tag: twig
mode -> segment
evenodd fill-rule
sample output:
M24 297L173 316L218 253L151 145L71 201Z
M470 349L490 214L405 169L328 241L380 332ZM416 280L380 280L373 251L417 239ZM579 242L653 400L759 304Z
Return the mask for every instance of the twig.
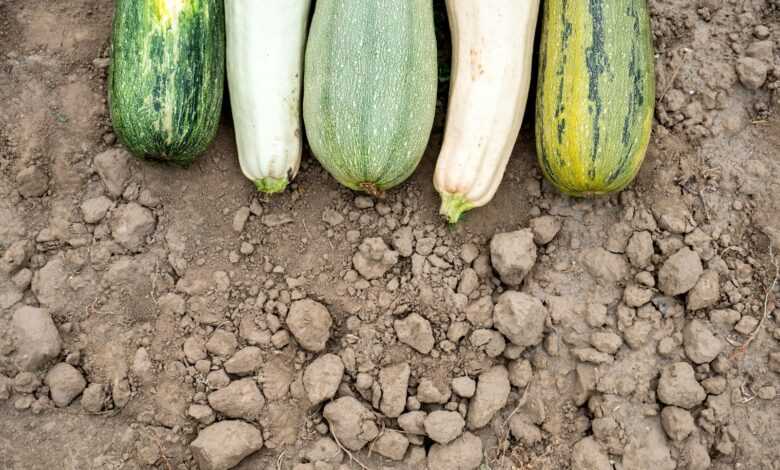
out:
M703 190L699 189L698 194L701 200L704 211L705 218L707 222L710 222L710 216L707 204L703 194Z
M738 346L737 354L744 353L752 342L758 335L762 328L769 314L769 300L780 276L780 263L775 257L773 251L773 247L770 243L769 248L770 261L774 267L774 276L769 286L766 290L763 303L763 313L757 325L742 344ZM730 344L734 345L733 341L729 341Z
M498 444L500 446L508 439L510 431L509 422L514 415L526 404L528 392L532 385L530 382L526 387L522 395L514 409L513 409L505 420L502 426L503 431L502 434L501 439ZM507 449L502 446L499 450L499 452L495 459L492 460L492 462L498 461L499 466L503 467Z
M330 433L336 443L341 450L346 453L350 460L351 461L356 463L364 470L371 470L357 459L349 450L344 447L333 431L333 427L330 422L326 417Z
M277 463L276 466L277 470L282 470L283 460L284 456L287 451L285 448L279 455L277 459Z
M750 402L754 400L757 396L757 395L752 389L750 386L747 386L747 392L745 389L746 384L744 381L740 386L740 392L742 393L744 400L743 398L742 404L745 404Z

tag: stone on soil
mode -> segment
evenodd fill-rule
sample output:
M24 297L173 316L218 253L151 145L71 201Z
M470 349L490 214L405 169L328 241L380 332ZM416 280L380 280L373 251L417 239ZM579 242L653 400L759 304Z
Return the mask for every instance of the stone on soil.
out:
M402 430L411 434L424 435L425 433L424 423L427 416L426 412L422 411L411 411L398 416L398 423Z
M14 312L11 322L11 328L14 339L15 349L14 361L17 367L24 371L34 371L59 356L62 344L59 333L47 309L24 306Z
M225 362L224 366L227 373L240 376L246 376L251 375L260 367L262 360L262 352L260 348L251 346L242 349L235 353L229 360Z
M395 231L392 237L392 243L394 247L402 257L410 257L414 252L412 227L406 226Z
M468 432L464 432L460 437L446 445L438 444L434 444L429 451L428 456L428 470L476 470L481 464L483 457L483 450L482 441L476 436Z
M533 374L531 363L526 359L518 359L510 362L508 365L509 380L512 385L519 388L523 388L529 384L532 378Z
M81 405L84 410L89 413L97 413L101 411L107 400L107 392L106 387L102 384L92 383L85 388L82 394Z
M628 257L631 264L636 267L641 269L646 267L651 263L653 252L654 254L652 235L647 231L641 231L639 232L634 232L628 242L626 249L626 254Z
M611 470L612 468L608 455L599 443L593 437L589 436L582 439L575 444L572 450L572 469L581 470Z
M104 184L109 194L115 198L121 196L130 177L130 173L129 162L132 157L125 149L110 149L95 156L93 160L93 164Z
M325 349L325 346L330 336L330 329L332 325L332 318L327 308L320 303L309 299L305 299L294 302L291 306L286 321L290 331L300 345L305 349L314 352L319 352Z
M397 263L398 259L399 253L389 249L382 238L366 238L359 247L357 252L353 258L353 264L357 272L366 279L369 280L380 278Z
M628 264L623 256L608 251L602 248L598 247L586 250L583 255L582 260L583 264L592 277L598 280L609 284L613 284L628 277L629 271Z
M392 430L385 430L373 443L371 448L373 452L375 452L391 460L398 461L402 460L409 446L409 440L400 432Z
M490 244L491 260L493 267L499 275L503 283L512 286L519 286L535 264L537 257L537 249L534 243L534 236L530 228L512 232L496 234L492 239Z
M399 341L411 347L421 353L426 354L430 353L433 348L435 342L432 329L428 320L416 313L412 313L404 319L394 321L394 328Z
M452 441L461 435L465 426L465 421L459 413L454 411L437 410L428 414L424 422L424 428L428 437L440 444L446 444Z
M421 403L436 404L444 404L448 402L451 396L451 391L448 382L444 380L426 377L420 379L417 388L417 398Z
M451 383L451 387L454 393L459 396L463 398L472 398L476 390L476 381L472 378L465 376L454 378ZM511 380L511 370L510 372L510 382Z
M401 363L382 368L379 373L379 383L382 393L380 405L380 409L385 416L391 417L398 417L403 413L406 403L407 390L411 370L408 363Z
M692 311L699 310L713 306L717 304L720 298L720 289L719 274L711 269L704 272L695 285L688 293L687 300L687 310Z
M262 433L255 427L245 422L236 420L228 420L213 424L201 430L196 439L190 444L190 448L200 470L228 470L236 466L246 457L261 449L263 445Z
M334 464L338 464L342 462L344 456L342 451L334 440L329 437L322 437L314 442L301 453L303 457L312 462L325 462Z
M695 426L693 417L689 411L675 406L666 406L661 413L661 422L664 430L669 437L674 441L682 441L695 431Z
M22 170L18 173L16 178L17 188L20 194L26 198L31 198L43 196L48 189L48 177L44 171L40 167L33 165Z
M214 331L214 332L206 343L205 348L210 354L223 357L230 357L236 350L238 346L238 342L234 333L221 329Z
M494 307L493 302L490 296L486 295L468 304L465 309L466 319L476 328L491 328L493 325L493 311Z
M235 418L243 418L248 420L252 420L258 417L265 404L265 400L253 378L246 378L232 382L226 387L216 391L208 395L208 401L210 406L216 411L228 417Z
M95 224L101 221L105 216L110 208L112 207L113 203L108 197L102 195L97 197L85 200L80 207L84 221L90 224Z
M312 405L316 405L332 398L335 396L344 374L344 366L340 357L334 354L329 353L321 356L316 359L305 369L303 377L303 384L309 400Z
M536 345L542 342L545 325L548 315L547 310L539 300L525 293L509 291L500 296L493 312L493 322L496 328L515 345L527 347Z
M111 231L115 241L130 251L137 251L145 244L146 240L155 230L156 220L152 212L148 209L136 203L132 202L119 207L112 212L111 223Z
M359 401L353 397L345 396L327 404L323 411L323 416L331 426L331 430L341 444L350 451L358 451L378 436L379 430L376 424L374 414Z
M703 273L703 269L699 255L688 247L684 247L669 257L660 269L658 276L658 282L660 290L666 295L673 296L683 294L691 290L696 284Z
M86 381L80 371L71 365L66 363L59 363L50 369L46 375L45 382L50 390L52 401L59 407L66 407L86 388Z
M542 437L541 429L534 424L525 421L524 417L516 414L511 417L509 424L510 430L514 438L529 446L541 441Z
M687 323L683 330L683 343L686 354L695 364L703 364L708 363L715 359L720 352L725 348L725 342L715 336L705 323L699 320L694 319Z
M706 393L702 386L696 381L694 371L690 364L686 362L678 362L667 366L662 370L657 389L657 395L660 401L668 405L673 405L685 409L689 409L703 402L706 397Z
M510 390L509 374L506 368L502 366L495 366L479 375L475 396L470 401L467 417L469 429L473 430L481 428L485 426L492 420L496 413L506 405Z
M534 242L539 245L545 245L552 241L561 229L561 224L557 217L546 215L532 219L529 223L529 225L533 233Z

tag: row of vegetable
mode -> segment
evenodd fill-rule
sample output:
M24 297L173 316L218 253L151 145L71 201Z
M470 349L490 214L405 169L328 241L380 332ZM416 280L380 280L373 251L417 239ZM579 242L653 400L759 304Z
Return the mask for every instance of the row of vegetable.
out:
M298 171L302 150L302 118L313 154L342 185L377 196L407 179L416 168L428 143L435 114L437 86L437 53L432 0L318 0L310 23L310 0L116 0L109 93L112 122L120 141L135 154L187 164L205 150L216 134L220 116L226 67L238 153L242 171L263 193L282 192ZM652 44L646 0L545 0L543 10L536 103L536 141L538 161L547 179L562 192L579 197L620 191L636 177L649 141L655 98ZM447 8L452 38L452 74L444 138L433 181L442 199L441 213L454 223L465 211L487 204L497 191L519 132L529 92L539 0L447 0Z

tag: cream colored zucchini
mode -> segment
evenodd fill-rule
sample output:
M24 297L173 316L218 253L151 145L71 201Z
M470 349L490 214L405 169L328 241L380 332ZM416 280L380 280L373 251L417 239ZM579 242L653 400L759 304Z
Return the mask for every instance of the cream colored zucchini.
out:
M451 223L457 222L465 211L487 204L497 191L519 132L527 100L530 85L533 44L540 0L447 0L447 6L451 31L453 52L451 88L444 139L434 175L434 184L442 199L441 212Z
M240 164L244 175L254 182L259 191L270 193L282 192L297 173L301 158L301 94L303 61L310 0L227 0L225 4L227 37L227 66L229 91Z

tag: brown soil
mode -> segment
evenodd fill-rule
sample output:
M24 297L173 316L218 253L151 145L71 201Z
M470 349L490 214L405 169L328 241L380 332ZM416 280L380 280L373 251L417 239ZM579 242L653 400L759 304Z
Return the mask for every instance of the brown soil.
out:
M778 469L780 414L780 334L772 253L780 254L780 5L776 0L722 1L650 0L657 57L658 96L653 140L638 180L618 197L577 201L560 195L541 179L535 160L531 122L523 129L499 193L489 206L471 212L459 226L449 227L437 216L439 202L431 181L442 129L435 131L422 163L410 181L371 204L343 188L308 155L291 191L269 199L259 198L239 170L231 125L227 116L211 149L188 170L132 160L120 195L110 195L93 159L116 147L106 107L106 66L113 5L95 0L0 0L0 250L9 260L12 245L28 240L24 260L0 277L0 469L197 469L190 445L205 425L191 416L191 404L207 406L228 355L219 356L223 344L209 343L208 363L199 366L185 357L184 340L207 341L216 329L238 339L238 349L255 342L262 351L254 374L265 399L257 416L236 416L262 430L265 445L235 469L339 469L337 464L306 462L306 451L317 438L331 435L321 405L309 407L301 376L307 365L326 351L339 355L347 368L336 397L355 395L373 413L380 434L399 427L396 419L384 416L379 385L361 391L356 385L369 377L378 384L382 367L407 362L411 369L406 410L415 409L426 379L448 388L452 378L467 375L475 379L494 366L512 368L517 355L531 364L531 384L515 385L488 426L470 431L483 441L483 469L603 468L605 454L617 469ZM487 296L493 304L508 289L484 258L463 260L464 245L473 244L484 257L495 234L523 229L541 215L552 215L562 228L552 242L538 246L538 258L519 289L543 302L548 315L542 343L500 350L503 335L467 321L463 303ZM25 304L47 309L63 342L60 352L29 376L20 371L12 316ZM694 288L718 296L704 308L689 312L693 293L664 297L661 278L672 254L688 245L717 285ZM417 255L398 259L380 279L366 282L353 268L353 258L366 238L381 237L389 246L400 227L410 227ZM306 351L287 330L286 314L300 297L325 305L334 320L324 352ZM694 419L690 426L671 419L677 398L658 390L671 363L691 363L696 380L672 386L678 396L702 383L707 395L681 414ZM105 385L105 395L84 394L56 405L63 380L49 375L52 364L70 363L88 384ZM414 312L431 324L435 346L426 354L398 338L398 322ZM407 451L406 461L396 462L378 454L379 440L352 454L369 468L425 468ZM629 236L647 230L653 242L648 265L635 267ZM109 214L94 223L85 222L82 202L101 196L110 199ZM121 242L117 223L139 220L151 214L151 227L134 227L141 239ZM542 435L535 443L508 431L515 417ZM667 281L676 288L701 275L688 264ZM466 414L475 401L453 395L443 407ZM471 266L478 275L471 294L456 294ZM240 330L244 320L255 324L260 340L251 340ZM447 339L455 324L466 326L464 338ZM233 229L244 207L252 209L247 223ZM472 333L482 327L491 342L482 346ZM612 352L605 337L593 333L611 333L620 343ZM433 452L431 439L412 441ZM442 404L422 404L422 411L442 409ZM343 468L360 468L345 455ZM344 219L333 226L333 210ZM218 422L231 411L217 411ZM639 286L649 277L655 286Z

